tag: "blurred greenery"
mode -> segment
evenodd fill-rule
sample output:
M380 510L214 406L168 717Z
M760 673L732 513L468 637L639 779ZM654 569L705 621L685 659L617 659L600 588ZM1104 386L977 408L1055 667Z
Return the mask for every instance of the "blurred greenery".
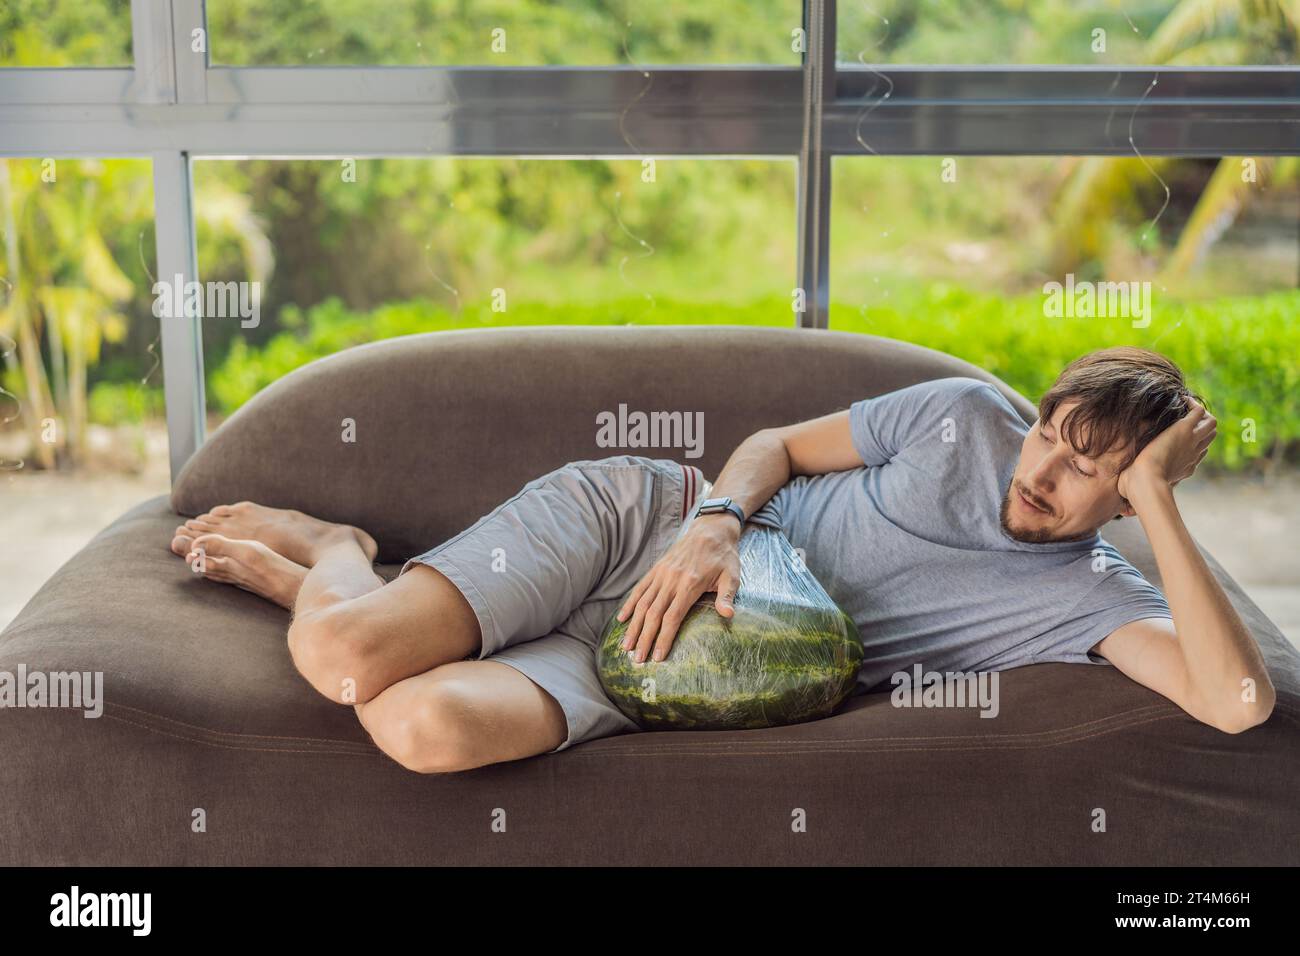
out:
M1293 321L1300 304L1300 291L1157 308L1148 327L1135 330L1130 319L1045 318L1041 295L1009 297L978 293L955 285L934 283L916 285L888 305L864 307L835 303L831 311L832 329L906 340L961 357L998 376L1035 402L1069 361L1097 347L1098 341L1158 348L1187 371L1191 386L1206 398L1220 423L1220 434L1208 461L1230 471L1280 458L1300 443L1300 324ZM219 411L227 415L275 380L310 361L365 342L421 332L500 325L591 324L634 324L644 305L640 299L613 300L596 306L527 304L494 314L488 302L472 304L457 315L432 302L414 301L384 305L371 312L355 312L333 298L304 313L291 311L289 326L259 348L238 339L223 363L209 373L210 392ZM660 301L654 321L685 324L790 325L790 300L773 297L736 305ZM1255 423L1255 441L1245 441L1247 419Z
M129 322L124 310L139 288L119 264L110 242L121 239L124 224L143 219L150 211L148 180L140 175L142 164L91 161L73 162L0 160L0 229L4 234L3 260L6 276L0 303L0 342L6 363L5 381L14 386L24 401L22 418L39 465L48 470L56 465L59 451L74 463L82 459L88 434L87 389L90 371L107 345L124 340ZM51 441L47 422L61 422Z
M379 6L372 0L207 0L212 62L242 65L560 65L799 64L791 33L803 22L801 0L655 0L390 0ZM836 52L841 62L876 64L1090 64L1265 65L1296 64L1300 43L1300 11L1291 0L841 0ZM131 62L130 0L6 0L0 7L0 66L122 66ZM1105 31L1103 47L1095 30Z
M837 39L837 60L845 63L946 64L1140 64L1169 63L1188 65L1250 64L1255 65L1295 64L1300 43L1300 14L1292 0L868 0L840 0Z
M732 64L798 65L792 34L802 22L801 0L655 0L389 0L381 5L372 0L206 0L212 62L242 65L493 65ZM1289 0L841 0L837 28L837 59L847 63L945 64L1295 64L1300 43L1300 13ZM0 7L0 66L110 66L130 64L130 0L6 0Z
M1012 297L982 294L945 282L916 287L888 304L831 307L831 328L906 340L957 356L995 374L1035 403L1069 361L1100 346L1131 345L1155 349L1181 366L1191 387L1205 397L1219 422L1219 435L1206 461L1228 470L1275 464L1300 448L1300 326L1300 290L1188 302L1156 299L1147 328L1133 328L1133 319L1121 317L1046 318L1042 294ZM1248 420L1255 425L1254 441L1246 441Z
M375 16L375 0L328 0L288 3L283 0L207 0L214 62L248 65L325 64L350 65L562 65L759 63L769 65L798 65L801 56L792 48L792 31L802 26L802 0L656 0L652 3L621 0L390 0L383 4L383 16Z
M103 425L138 424L147 420L162 418L164 411L163 391L160 387L142 387L139 383L106 381L96 384L91 392L89 402L90 421Z
M132 62L132 31L129 0L5 0L0 5L0 66L30 67L81 66L89 67L130 66Z

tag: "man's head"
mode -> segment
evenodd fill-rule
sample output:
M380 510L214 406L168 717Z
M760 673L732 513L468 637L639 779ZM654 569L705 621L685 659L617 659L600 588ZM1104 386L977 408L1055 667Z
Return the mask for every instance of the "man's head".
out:
M1117 490L1118 478L1148 443L1190 411L1189 397L1206 403L1188 389L1179 367L1158 353L1134 347L1116 347L1092 352L1073 361L1039 401L1039 418L1025 438L1017 466L1001 506L1002 528L1015 539L1034 543L1085 539L1116 515L1132 516L1135 512Z

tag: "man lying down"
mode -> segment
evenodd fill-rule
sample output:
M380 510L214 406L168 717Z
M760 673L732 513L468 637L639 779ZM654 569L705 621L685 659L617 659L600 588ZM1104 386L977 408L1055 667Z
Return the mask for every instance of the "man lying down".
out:
M738 542L747 519L781 528L836 603L853 619L866 644L859 684L868 689L920 662L927 671L997 671L1042 661L1110 664L1220 731L1236 734L1269 718L1275 695L1257 646L1192 542L1176 506L1172 487L1192 474L1215 436L1216 424L1173 363L1151 351L1119 347L1085 355L1069 365L1039 403L1039 418L1030 429L994 386L967 377L930 381L864 400L825 417L757 432L738 445L711 489L698 468L634 455L574 462L541 476L465 530L414 559L387 585L373 570L376 542L362 530L247 502L218 507L177 527L171 548L207 579L242 587L293 611L287 646L300 674L328 699L352 706L379 748L411 771L448 772L564 749L582 741L638 729L605 697L593 653L611 615L628 624L625 645L638 661L667 656L684 615L703 594L714 593L717 613L731 618L739 581ZM1117 515L1140 519L1160 569L1167 599L1098 535L1098 528Z

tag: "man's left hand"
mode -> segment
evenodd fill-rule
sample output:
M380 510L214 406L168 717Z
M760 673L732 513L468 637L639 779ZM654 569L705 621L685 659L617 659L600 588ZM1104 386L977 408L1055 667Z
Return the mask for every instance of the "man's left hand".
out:
M1191 408L1185 416L1162 432L1142 450L1128 468L1119 475L1117 489L1121 496L1131 501L1130 491L1139 484L1145 482L1163 482L1171 486L1191 476L1204 458L1217 433L1217 421L1195 398L1188 398Z

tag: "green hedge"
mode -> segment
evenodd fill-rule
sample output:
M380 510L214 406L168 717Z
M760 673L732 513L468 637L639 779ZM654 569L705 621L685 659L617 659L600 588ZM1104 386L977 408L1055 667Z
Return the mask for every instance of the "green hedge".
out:
M1001 297L941 284L928 284L876 303L859 306L839 304L832 306L831 327L910 341L961 357L995 374L1034 401L1051 384L1063 366L1084 352L1109 345L1130 344L1156 348L1183 367L1193 388L1205 396L1218 420L1220 436L1208 459L1223 469L1236 471L1275 452L1290 452L1300 445L1300 322L1300 291L1188 304L1157 301L1149 328L1135 330L1128 319L1045 319L1040 295ZM788 326L794 321L787 299L767 299L741 305L634 299L586 305L512 305L508 313L493 313L486 303L466 308L459 317L425 301L397 303L359 314L332 299L304 313L289 309L282 318L289 327L257 349L237 340L224 364L209 373L209 400L218 411L228 414L266 385L307 362L357 344L415 332L496 325L588 324L735 324ZM1256 442L1243 441L1248 419L1255 422Z
M1137 329L1125 318L1045 319L1041 295L1001 298L937 283L901 301L858 307L832 307L831 327L907 340L956 355L991 372L1034 401L1048 389L1067 362L1093 349L1117 345L1133 345L1156 349L1181 366L1191 387L1206 398L1219 423L1219 436L1206 460L1233 472L1255 460L1295 450L1300 438L1300 291L1192 303L1156 302L1148 328ZM1254 442L1244 440L1253 421Z
M162 389L158 387L147 387L135 382L100 382L92 388L89 399L88 414L90 421L98 424L111 425L122 423L138 423L147 419L162 418L165 412Z

